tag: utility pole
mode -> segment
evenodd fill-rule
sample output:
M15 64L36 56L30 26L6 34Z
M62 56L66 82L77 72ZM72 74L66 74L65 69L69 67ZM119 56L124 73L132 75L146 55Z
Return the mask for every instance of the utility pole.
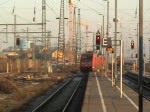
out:
M76 32L77 34L76 30L76 26L78 25L74 24L73 25L73 47L74 61L76 65L76 63L77 59L76 61L77 48L77 37ZM73 19L75 20L73 20L76 24L76 7L74 7L74 18Z
M149 44L149 65L150 63L150 38L148 38Z
M78 9L78 23L80 24L77 24L77 40L76 38L77 42L77 47L76 45L77 49L77 60L78 62L78 57L81 53L81 27L80 22L81 24L80 17L80 9Z
M16 15L14 15L14 50L16 53Z
M115 0L115 20L114 18L115 24L115 48L114 52L115 66L115 72L114 70L115 77L114 75L115 83L115 87L116 85L116 76L118 75L117 66L117 0Z
M107 30L106 35L108 40L109 34L109 1L107 0L103 0L106 1L107 1ZM108 64L109 66L108 59L108 53L110 52L106 51L106 60L107 58L106 65L106 76L109 68Z
M100 14L98 15L102 15L103 25L101 26L102 38L104 38L104 14Z
M88 34L88 25L86 25L86 50L88 50L89 43L88 38L89 37Z
M103 39L104 37L104 14L103 16Z
M143 112L143 74L144 66L143 51L143 0L139 0L139 112Z
M93 53L95 50L95 46L94 41L95 43L95 36L93 32Z
M102 15L103 23L102 27L101 25L102 38L104 38L104 15L102 14L98 14L101 15ZM102 69L103 69L104 69L105 65L104 67L104 50L101 45L102 56L103 54L102 64L103 62ZM105 72L102 70L102 74Z
M107 38L108 40L109 34L109 1L107 1L107 33L106 31ZM106 65L106 76L109 68L109 63L108 59L109 53L110 52L106 51L106 60L107 58Z
M139 23L137 23L137 64L136 62L137 66L139 66L138 62L139 58L139 33L138 35L139 31Z

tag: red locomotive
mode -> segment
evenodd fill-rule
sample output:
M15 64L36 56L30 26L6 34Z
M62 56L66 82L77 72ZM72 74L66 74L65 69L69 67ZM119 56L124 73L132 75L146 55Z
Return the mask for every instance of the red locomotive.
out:
M104 57L103 56L103 55L96 56L98 55L92 52L85 52L87 53L83 53L81 56L80 63L80 71L85 72L94 71L101 70L103 64L105 64L105 62L106 62Z

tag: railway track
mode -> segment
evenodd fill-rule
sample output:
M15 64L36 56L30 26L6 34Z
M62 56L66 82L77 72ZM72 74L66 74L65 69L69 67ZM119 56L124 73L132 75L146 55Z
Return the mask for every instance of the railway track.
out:
M70 105L72 101L75 96L78 89L79 88L83 78L83 76L78 75L74 77L68 81L63 85L59 88L57 90L38 106L33 110L31 111L34 112L55 112L57 111L62 112L66 112L69 107L69 105Z
M31 112L48 112L50 110L54 112L55 111L63 111L61 112L65 111L68 106L68 105L70 102L81 81L81 78L77 77L74 77L58 89L57 90L56 92L55 92L44 101ZM66 92L67 91L69 92ZM66 94L67 93L69 94Z
M125 75L124 78L124 83L138 93L139 93L138 80L137 78L133 77L132 77L129 75ZM150 87L148 85L144 84L143 85L143 97L149 100L150 102Z
M47 93L35 98L27 103L24 107L18 110L14 112L69 112L71 109L71 112L75 112L79 110L81 110L82 105L84 97L84 95L86 87L88 76L87 74L80 74L82 73L74 75L74 77L71 77L64 79L60 85L56 85L57 87L50 89Z

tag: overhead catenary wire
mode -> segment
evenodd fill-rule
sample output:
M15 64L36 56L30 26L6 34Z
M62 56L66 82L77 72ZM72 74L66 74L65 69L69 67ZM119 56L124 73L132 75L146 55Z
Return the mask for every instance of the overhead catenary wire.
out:
M8 0L2 3L0 3L0 5L2 5L12 0Z
M46 4L49 9L58 17L59 17L58 14L53 10L55 9L53 9L47 4Z

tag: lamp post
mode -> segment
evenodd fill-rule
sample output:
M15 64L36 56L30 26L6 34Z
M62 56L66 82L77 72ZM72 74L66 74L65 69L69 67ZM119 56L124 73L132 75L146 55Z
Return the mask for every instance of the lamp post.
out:
M143 75L144 64L143 60L144 62L143 57L143 0L139 0L139 78L138 76L139 80L139 112L143 112Z
M108 40L109 34L109 1L108 0L104 0L102 1L107 1L107 30L106 35ZM109 68L108 63L108 52L106 50L106 60L107 58L106 67L106 76Z
M101 15L102 15L103 22L102 29L102 38L104 38L104 15L102 14L98 14ZM102 48L101 46L101 50L102 52Z
M137 56L136 59L137 57L137 62L136 63L138 67L139 54L139 23L137 23L137 29L134 30L137 30L137 35L136 33L137 39Z
M106 33L108 39L109 33L109 1L108 0L104 0L102 1L107 1L107 32Z
M115 76L119 75L118 74L117 69L117 62L116 64L117 60L117 45L116 47L117 43L117 19L118 21L117 16L117 0L115 0L115 16L114 20L115 24L115 48L114 52L115 66L114 76L115 75L114 77L115 85L116 87L116 77Z
M103 19L103 29L102 27L103 31L102 36L104 39L104 15L102 14L98 14L101 15L102 15ZM104 52L101 46L101 51L104 56ZM103 75L103 71L104 65L102 65L102 73ZM103 64L103 59L102 62Z
M149 44L149 65L150 63L150 38L148 38Z
M98 14L101 15L102 15L103 19L103 31L102 36L104 39L104 15L102 14Z

